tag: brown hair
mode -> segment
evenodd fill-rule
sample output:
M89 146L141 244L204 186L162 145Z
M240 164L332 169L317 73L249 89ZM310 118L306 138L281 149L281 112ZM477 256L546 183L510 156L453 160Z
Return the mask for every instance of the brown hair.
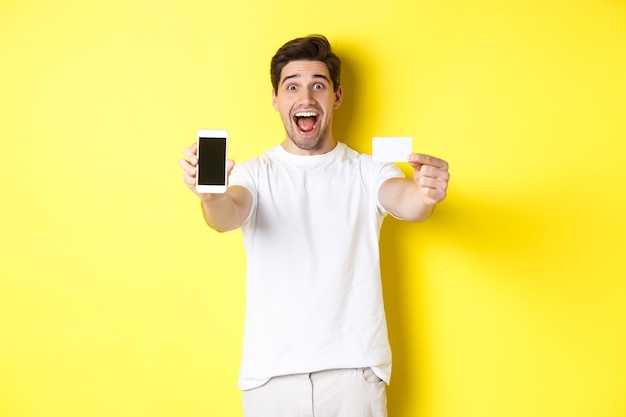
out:
M340 84L340 76L341 62L338 56L331 50L331 46L327 38L322 35L311 35L306 37L296 38L286 43L280 48L272 58L270 72L272 85L275 91L278 91L278 86L283 67L292 61L301 60L318 61L322 62L327 66L333 85L336 92Z

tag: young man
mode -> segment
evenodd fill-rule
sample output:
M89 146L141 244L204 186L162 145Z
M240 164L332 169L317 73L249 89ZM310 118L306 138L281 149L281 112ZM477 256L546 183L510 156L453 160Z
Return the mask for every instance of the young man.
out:
M286 138L262 156L235 166L234 161L229 161L229 187L225 194L199 194L206 223L219 232L241 228L247 257L246 313L242 360L238 385L243 391L243 408L245 417L281 417L304 416L374 417L387 416L385 386L391 375L391 353L388 340L381 286L378 243L381 224L386 214L409 221L422 221L430 215L435 205L445 198L449 176L447 162L420 153L408 155L407 160L414 170L413 178L407 179L394 164L374 163L369 155L359 154L334 138L332 128L333 111L341 105L343 92L340 82L340 61L323 35L293 39L278 50L271 63L274 108L279 112L286 131ZM196 145L184 149L185 159L180 161L185 184L195 193Z

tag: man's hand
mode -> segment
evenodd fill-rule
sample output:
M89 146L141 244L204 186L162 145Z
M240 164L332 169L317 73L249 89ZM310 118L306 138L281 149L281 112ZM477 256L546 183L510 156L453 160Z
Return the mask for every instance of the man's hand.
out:
M436 204L442 201L446 196L449 178L448 165L445 161L428 155L412 153L408 156L407 161L414 169L413 181L409 178L392 178L384 182L379 191L379 200L385 209L397 218L413 222L423 221L430 216Z
M190 146L183 149L183 154L185 158L179 161L179 165L183 170L183 180L186 186L193 192L203 201L209 201L215 198L219 198L222 194L214 194L198 193L196 190L196 180L198 159L197 154L197 143L195 143ZM229 176L235 164L234 160L228 160L227 165L227 175Z
M235 229L241 226L247 217L252 205L252 197L250 193L246 188L239 186L229 186L225 194L214 194L198 193L195 188L198 162L197 151L197 144L196 143L184 149L183 154L186 158L180 160L179 164L183 171L183 181L188 188L201 199L202 210L204 219L209 226L214 229L221 232ZM233 160L228 160L227 165L227 172L228 178L235 165Z
M446 161L428 155L413 153L408 156L408 163L414 168L414 180L417 185L420 200L427 206L433 206L443 200L446 196L448 184L450 176L448 171L449 167Z

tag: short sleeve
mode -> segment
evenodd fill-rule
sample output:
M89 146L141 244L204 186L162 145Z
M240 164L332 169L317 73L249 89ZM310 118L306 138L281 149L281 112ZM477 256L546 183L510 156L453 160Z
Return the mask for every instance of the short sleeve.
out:
M247 189L252 197L252 205L249 213L243 224L245 225L254 214L256 210L258 202L258 185L254 178L258 177L254 175L255 169L255 160L251 160L240 164L236 164L230 174L228 182L228 186L239 186Z
M386 163L372 162L373 179L374 185L374 190L376 198L377 206L378 210L388 215L388 213L381 203L378 197L380 188L384 182L390 179L395 178L406 178L404 174L397 165L390 163Z

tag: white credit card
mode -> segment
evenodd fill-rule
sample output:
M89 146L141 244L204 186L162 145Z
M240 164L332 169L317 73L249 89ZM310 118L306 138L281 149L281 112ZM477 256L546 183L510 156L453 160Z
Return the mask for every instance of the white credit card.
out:
M412 152L412 137L374 137L372 143L372 155L373 161L380 162L406 162L408 157Z

